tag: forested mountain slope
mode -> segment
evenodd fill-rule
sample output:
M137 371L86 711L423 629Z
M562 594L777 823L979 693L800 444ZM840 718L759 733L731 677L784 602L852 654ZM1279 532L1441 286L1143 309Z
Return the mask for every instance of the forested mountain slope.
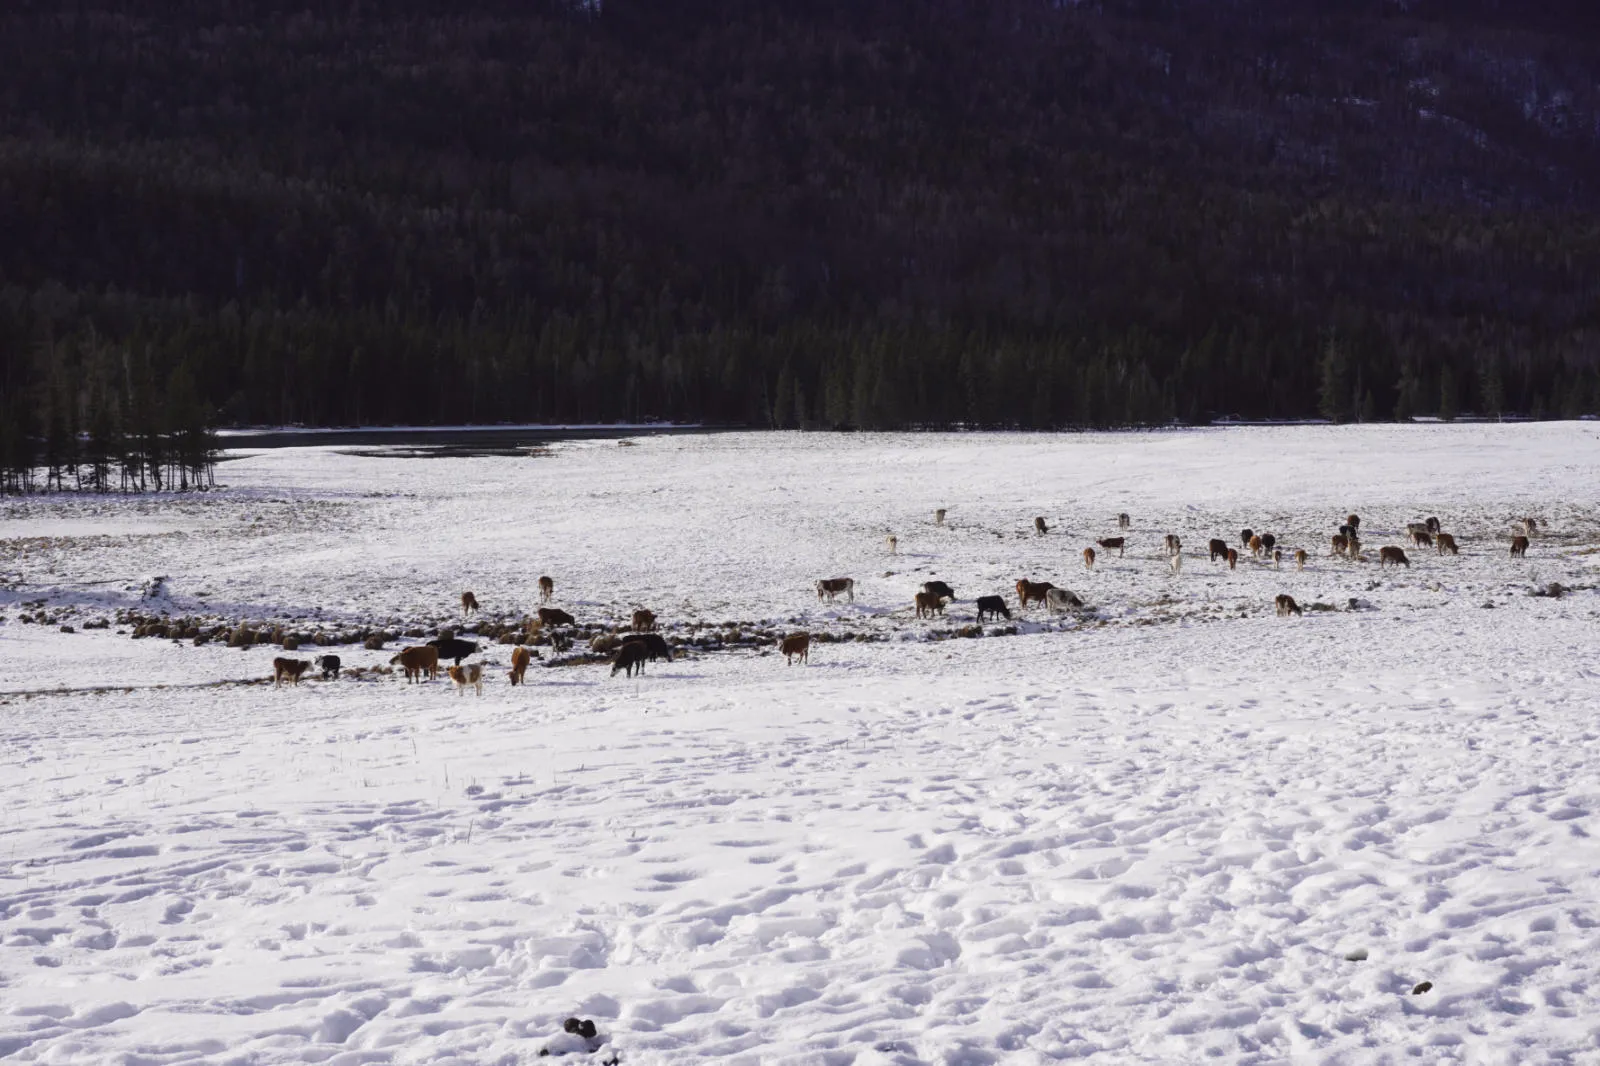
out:
M1472 2L1039 2L1035 0L605 0L592 6L489 0L304 3L83 1L7 4L0 18L0 385L6 391L4 448L105 418L191 420L196 402L230 422L346 423L670 418L784 426L1123 424L1227 415L1370 417L1462 411L1571 415L1600 409L1600 21L1583 6Z

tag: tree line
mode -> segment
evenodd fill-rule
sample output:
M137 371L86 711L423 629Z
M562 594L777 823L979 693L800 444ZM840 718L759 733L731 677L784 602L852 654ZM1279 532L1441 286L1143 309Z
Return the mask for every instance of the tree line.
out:
M1440 0L1413 5L1006 0L860 0L856 2L653 0L407 0L321 12L277 0L172 5L149 0L22 1L0 18L0 394L8 472L4 482L119 484L194 483L194 425L666 420L777 427L1124 426L1230 417L1372 419L1464 413L1567 417L1600 411L1600 86L1600 33L1585 9L1556 4L1513 26L1496 3Z

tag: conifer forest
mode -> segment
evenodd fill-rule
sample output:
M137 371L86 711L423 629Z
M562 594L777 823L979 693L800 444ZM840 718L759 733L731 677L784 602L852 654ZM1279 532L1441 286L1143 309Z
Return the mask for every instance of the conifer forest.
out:
M1568 418L1600 412L1600 16L1579 3L1516 5L1487 0L1085 0L358 0L321 6L270 0L16 0L0 13L0 490L187 488L210 484L215 426L251 424L362 425L666 420L773 428L1118 427L1244 419Z

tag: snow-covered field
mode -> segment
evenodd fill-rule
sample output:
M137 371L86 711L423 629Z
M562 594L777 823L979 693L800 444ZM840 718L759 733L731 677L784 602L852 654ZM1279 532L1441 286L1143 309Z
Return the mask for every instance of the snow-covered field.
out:
M1600 662L1600 426L1289 427L1087 436L724 435L560 444L542 458L389 459L312 448L249 454L218 469L224 492L159 499L59 497L0 502L0 1059L61 1063L532 1063L545 1050L587 1062L867 1063L1600 1062ZM579 621L623 624L634 605L654 609L674 639L768 629L853 638L813 646L809 665L789 667L772 648L698 649L629 680L600 665L533 666L525 688L506 684L507 644L487 647L490 682L482 699L376 672L278 689L263 684L277 647L238 649L83 628L122 609L298 627L437 626L469 588L491 618L532 612L541 573ZM1207 563L1204 544L1250 526L1312 553L1308 570ZM1409 549L1411 569L1379 571L1375 551L1430 514L1462 541L1460 558ZM1018 613L1013 584L1023 575L1073 588L1093 609L1079 617ZM1017 623L960 640L979 594L1005 594ZM1129 551L1086 573L1077 555L1130 512ZM1347 511L1360 513L1368 562L1329 559L1327 541ZM935 576L958 593L945 620L913 619L911 594ZM856 602L818 603L816 578L856 577ZM1507 557L1516 518L1541 521L1526 560ZM335 647L347 668L387 664L391 648ZM1160 547L1163 533L1182 535L1188 558L1174 577ZM596 1022L598 1050L560 1030L569 1015ZM1280 591L1310 609L1298 620L1272 616Z

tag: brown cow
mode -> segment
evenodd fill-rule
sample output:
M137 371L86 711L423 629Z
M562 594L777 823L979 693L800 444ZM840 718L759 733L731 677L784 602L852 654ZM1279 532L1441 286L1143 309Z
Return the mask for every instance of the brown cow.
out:
M636 670L642 676L644 665L649 657L649 647L641 642L624 642L619 647L613 660L611 675L614 676L619 670L625 672L625 676L632 677Z
M1404 565L1409 569L1409 560L1402 548L1392 546L1385 546L1380 549L1380 569L1390 565Z
M635 632L650 632L656 629L656 618L653 612L643 608L633 611L631 619L631 629Z
M510 681L513 686L525 683L525 674L532 658L531 650L525 646L518 646L513 648L511 655L511 664Z
M1236 549L1230 548L1226 552L1226 558L1229 569L1232 570L1236 569L1237 563L1240 555Z
M1353 513L1346 516L1345 524L1349 526L1353 530L1359 530L1360 520L1358 515Z
M430 645L406 647L390 660L391 665L397 664L402 665L408 684L420 678L432 679L437 676L438 662L438 649Z
M1181 552L1182 546L1181 538L1174 534L1167 534L1164 541L1166 549L1169 555L1175 555Z
M537 612L542 627L549 628L564 625L572 625L576 623L573 616L562 609L546 607L540 607Z
M1021 607L1026 608L1030 602L1044 602L1048 591L1055 586L1049 582L1033 582L1026 579L1021 579L1015 584Z
M846 594L849 601L853 603L854 597L854 579L846 577L847 578L820 579L816 583L817 596L819 600L825 599L829 602L833 602L836 596L841 593Z
M482 663L476 663L462 665L454 665L446 668L450 679L454 684L459 695L464 695L469 687L475 689L478 696L482 696Z
M1294 559L1296 564L1297 570L1303 571L1308 560L1308 553L1302 549L1297 549L1294 553Z
M1348 551L1350 541L1349 537L1343 534L1334 534L1331 539L1331 548L1330 555L1337 556L1345 555Z
M1529 537L1522 535L1518 535L1513 538L1509 554L1513 557L1525 556L1529 546Z
M1096 554L1092 547L1086 547L1082 553L1083 561L1086 569L1093 570L1095 562Z
M1425 530L1411 530L1410 537L1414 547L1421 548L1434 546L1433 537Z
M1045 519L1041 516L1034 519L1035 528L1038 535L1046 535L1048 532L1048 527Z
M1125 537L1117 537L1105 538L1096 540L1100 547L1108 551L1114 549L1118 551L1120 557L1122 557L1125 549Z
M1260 535L1253 535L1246 544L1253 557L1260 558L1265 553L1265 548L1263 540Z
M1274 567L1281 569L1281 565L1283 558L1283 552L1277 548L1272 551L1272 559Z
M811 638L809 633L802 632L790 635L784 638L778 649L785 655L787 664L792 666L797 657L801 663L807 663Z
M274 674L274 688L278 687L286 678L293 685L297 686L302 675L306 673L311 665L310 661L284 657L277 657L273 659Z
M1209 541L1209 561L1216 561L1219 557L1225 559L1229 549L1227 543L1223 540L1219 538L1214 538Z
M921 618L926 617L930 618L937 614L942 615L944 611L944 597L934 593L924 592L917 592L914 597L916 617Z
M1361 561L1362 546L1358 536L1352 532L1347 539L1347 545L1346 554L1353 561Z
M461 594L460 600L464 618L473 613L478 612L479 605L473 592L466 591Z
M540 591L540 603L548 603L553 597L553 580L548 576L542 576L538 578L538 584Z
M1440 555L1446 554L1459 555L1456 540L1452 534L1440 531L1435 538L1436 551Z
M1290 615L1303 616L1303 612L1292 596L1285 594L1278 594L1275 599L1275 614L1280 617L1286 617Z

